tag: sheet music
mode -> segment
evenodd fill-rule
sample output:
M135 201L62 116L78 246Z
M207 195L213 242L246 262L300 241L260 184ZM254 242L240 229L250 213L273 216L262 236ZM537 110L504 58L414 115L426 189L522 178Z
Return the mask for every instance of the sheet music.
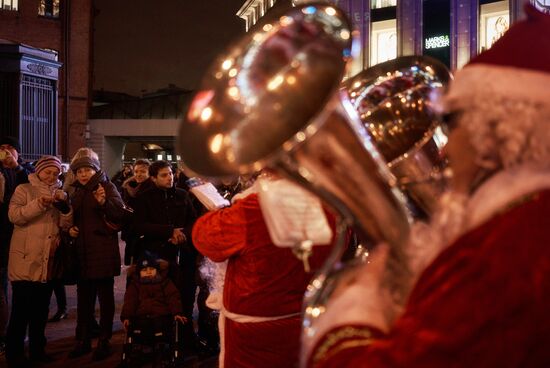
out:
M260 206L272 240L275 245L282 247L295 247L300 241L310 240L317 245L328 245L332 238L332 231L329 225L319 199L300 187L287 180L269 180L261 179L259 196Z
M215 187L211 183L207 182L193 187L190 190L209 211L219 209L230 205L229 201L221 196Z

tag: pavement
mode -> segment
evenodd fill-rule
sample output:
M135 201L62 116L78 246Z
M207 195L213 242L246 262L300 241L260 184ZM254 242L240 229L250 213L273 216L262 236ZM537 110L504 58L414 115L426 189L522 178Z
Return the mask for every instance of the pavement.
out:
M47 324L46 331L47 344L46 347L46 352L54 358L54 362L47 364L35 365L38 367L61 368L115 367L121 362L122 350L125 336L123 326L119 319L124 297L126 278L126 267L122 265L121 275L115 278L114 288L116 311L111 342L113 353L110 357L102 361L96 362L92 361L92 353L83 356L75 359L69 359L67 355L73 348L75 344L76 310L76 286L66 286L68 318L57 322ZM183 363L178 367L185 368L218 368L218 356L210 357L184 356ZM54 314L57 310L55 296L52 295L50 307L50 316ZM0 368L3 368L7 366L4 355L0 359ZM120 242L121 254L123 254L123 242ZM96 317L100 314L96 303ZM95 347L95 340L92 343L92 352ZM11 302L11 292L9 292L9 299ZM147 367L151 365L146 365L142 367Z

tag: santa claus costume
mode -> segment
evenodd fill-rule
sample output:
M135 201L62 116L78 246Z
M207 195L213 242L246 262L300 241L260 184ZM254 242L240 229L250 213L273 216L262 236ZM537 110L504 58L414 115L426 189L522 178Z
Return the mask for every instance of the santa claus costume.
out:
M479 55L458 73L447 97L449 111L455 113L457 128L449 137L449 159L456 176L453 180L455 191L443 197L441 210L434 216L430 229L414 233L410 248L412 255L411 268L417 272L412 291L401 315L394 321L384 320L384 293L379 286L376 263L366 266L358 284L350 287L329 303L315 337L305 340L305 366L317 367L550 367L550 15L542 14L529 4L526 8L527 19L517 23L489 50ZM460 162L471 160L471 166Z
M201 253L215 262L227 261L223 289L223 300L219 300L221 342L220 367L231 368L267 368L296 367L299 360L302 300L307 286L313 274L305 272L303 263L295 257L290 249L276 247L271 239L261 211L255 184L251 189L233 199L235 203L230 207L207 214L198 219L193 228L193 243ZM318 269L328 254L329 247L320 247L314 253L310 261L313 270ZM214 300L216 295L210 295L209 302Z

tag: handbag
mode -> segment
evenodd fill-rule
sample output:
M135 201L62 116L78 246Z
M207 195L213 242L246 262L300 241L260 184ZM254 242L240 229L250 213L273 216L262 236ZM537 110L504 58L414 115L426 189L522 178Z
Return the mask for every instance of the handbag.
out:
M134 210L129 206L123 203L121 207L117 207L117 210L113 217L106 214L104 216L104 221L106 225L111 231L116 232L121 231L123 227L131 221L134 213Z
M62 233L59 245L55 251L52 270L52 280L60 280L66 285L72 285L76 284L78 278L79 270L75 239L71 237L68 233Z

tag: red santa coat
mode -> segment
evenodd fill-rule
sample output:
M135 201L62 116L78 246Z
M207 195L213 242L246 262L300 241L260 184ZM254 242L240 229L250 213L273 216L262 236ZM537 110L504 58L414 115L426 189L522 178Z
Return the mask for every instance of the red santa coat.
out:
M193 229L193 242L200 252L216 262L228 261L223 294L224 309L231 314L247 317L258 317L259 322L238 322L228 317L225 321L225 349L224 366L228 368L239 367L256 368L260 367L269 368L293 367L297 365L300 345L302 299L312 274L304 271L303 263L296 258L288 248L279 248L272 243L260 209L257 194L251 194L228 208L206 214L197 220ZM319 267L329 251L328 247L316 247L310 261L313 270ZM267 321L260 321L266 316Z
M441 253L420 277L411 295L405 312L387 336L362 324L334 326L317 344L309 358L309 367L424 367L550 367L550 234L550 190L542 190L522 197L484 223L463 235Z

